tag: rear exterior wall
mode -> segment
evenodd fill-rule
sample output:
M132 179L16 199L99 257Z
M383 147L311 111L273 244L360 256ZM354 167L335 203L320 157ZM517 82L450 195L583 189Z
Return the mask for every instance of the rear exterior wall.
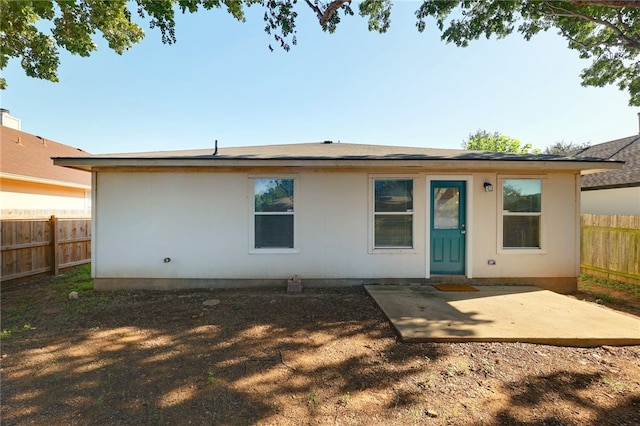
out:
M467 189L466 277L480 279L527 278L574 280L579 272L579 204L578 177L572 173L553 173L530 175L499 172L469 173L369 173L365 171L338 172L321 170L278 173L192 172L179 170L167 172L93 172L93 230L92 265L97 288L118 288L119 282L134 286L136 281L144 288L165 288L199 286L227 280L259 280L270 282L298 275L304 280L328 280L356 282L360 279L382 279L421 280L432 278L429 269L429 181L434 180L465 180ZM264 253L253 249L253 178L291 177L295 179L294 215L295 249L278 253ZM372 203L373 199L372 178L386 176L414 179L413 249L377 251L373 249ZM505 250L501 248L500 182L502 177L537 177L542 181L541 250ZM494 192L485 192L483 182L493 182Z

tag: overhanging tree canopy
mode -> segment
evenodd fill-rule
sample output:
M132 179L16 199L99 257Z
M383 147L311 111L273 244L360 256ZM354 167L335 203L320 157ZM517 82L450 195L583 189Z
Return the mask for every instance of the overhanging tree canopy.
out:
M163 43L175 43L175 12L195 13L201 10L223 9L239 21L245 21L244 8L254 6L264 8L265 31L285 50L296 44L296 21L300 7L312 11L324 31L335 32L343 16L354 15L351 0L134 0L66 0L18 1L0 0L0 69L5 69L11 57L19 59L26 75L58 82L59 48L83 56L89 56L97 47L92 35L101 33L111 49L121 54L145 37L143 29L132 20L135 14L148 21L149 26L160 30ZM434 20L443 41L463 47L482 36L502 38L518 31L527 41L541 31L556 29L568 42L568 47L579 52L580 57L592 60L592 64L581 72L582 85L602 87L613 83L630 94L629 105L640 105L640 2L633 0L423 0L416 12L416 27L423 32L429 20ZM367 18L369 30L384 33L391 24L392 0L364 0L357 5L360 16ZM43 32L42 20L53 24L50 33ZM0 88L6 87L6 81L0 77Z
M528 143L524 144L518 139L512 138L497 132L492 133L484 130L479 130L474 133L470 134L468 138L463 143L463 148L467 150L487 151L496 152L529 153L540 153L539 149L533 149L532 145Z

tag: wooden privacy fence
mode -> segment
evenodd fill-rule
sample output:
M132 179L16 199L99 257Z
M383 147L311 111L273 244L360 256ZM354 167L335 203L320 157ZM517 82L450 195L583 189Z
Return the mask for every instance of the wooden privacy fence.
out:
M581 266L582 272L593 275L600 276L630 283L640 284L640 216L622 215L607 215L581 214Z
M1 245L1 273L0 278L2 282L45 273L57 275L61 269L91 262L91 219L59 218L52 216L48 219L13 219L0 221Z

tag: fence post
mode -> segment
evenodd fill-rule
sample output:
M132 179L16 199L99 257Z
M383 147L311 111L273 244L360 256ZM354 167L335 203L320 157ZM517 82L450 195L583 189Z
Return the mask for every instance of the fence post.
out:
M51 232L52 238L52 271L54 276L59 275L59 253L58 234L57 219L55 215L52 215L50 219Z

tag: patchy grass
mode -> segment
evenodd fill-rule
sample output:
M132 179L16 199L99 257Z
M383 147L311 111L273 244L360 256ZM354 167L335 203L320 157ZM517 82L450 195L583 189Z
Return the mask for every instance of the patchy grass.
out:
M464 361L459 361L455 363L448 364L445 371L444 376L449 377L453 377L459 375L464 375L469 372L469 368L468 364Z
M311 411L313 411L317 408L318 402L318 398L317 391L315 387L311 387L308 392L306 399L307 399L307 403Z
M64 310L77 316L87 312L87 310L100 304L106 296L93 293L93 283L90 265L83 265L54 277L48 277L24 285L25 289L32 288L39 291L39 286L47 286L47 297L43 298L35 297L36 292L24 292L17 288L12 291L21 292L20 297L3 300L1 324L0 339L6 339L14 336L19 333L31 331L35 328L32 324L38 324L43 322L42 312L49 312L54 310L53 306L58 304L53 302L65 301ZM69 294L72 290L82 297L76 300L69 300Z
M597 277L584 274L578 278L578 290L575 296L580 299L597 303L618 310L640 316L640 285L621 282L605 278Z
M10 307L3 309L0 335L0 339L6 339L11 337L18 333L29 331L33 329L31 325L34 319L34 315L33 308L35 304L34 298L29 295L24 295L19 298L18 303L17 303Z
M212 370L210 369L209 368L207 375L207 382L210 386L211 385L215 384L216 380L215 376Z
M617 379L617 378L610 374L601 374L600 377L601 382L610 388L614 392L622 394L628 390L630 386L626 383Z
M91 277L91 270L90 263L70 270L51 279L51 283L53 287L61 291L67 291L68 292L75 291L79 293L88 293L93 291L93 280Z
M348 405L351 399L351 396L349 392L348 392L344 394L343 394L340 400L340 403L345 406Z
M627 293L631 296L640 299L640 285L622 282L606 278L597 277L585 274L582 274L579 278L579 286L582 286L585 290L602 288L606 288L614 291L618 291Z

